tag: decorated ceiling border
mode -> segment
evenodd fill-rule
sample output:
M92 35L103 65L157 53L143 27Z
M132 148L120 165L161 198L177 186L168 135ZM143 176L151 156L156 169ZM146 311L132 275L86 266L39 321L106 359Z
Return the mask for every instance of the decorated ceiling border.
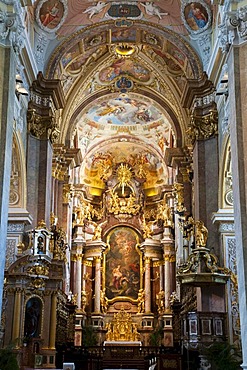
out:
M155 36L160 37L169 41L181 50L190 61L193 73L193 78L196 79L200 78L203 72L201 62L198 55L188 42L184 40L181 36L177 34L173 31L155 24L143 21L136 21L131 23L133 23L133 27L137 28L138 27L143 30L147 33L147 30L150 30L151 38L146 37L146 40L137 40L136 43L145 43L151 46L156 47L154 39ZM83 39L89 38L89 36L92 40L96 37L93 38L93 30L97 31L97 35L106 30L109 30L111 26L116 27L114 21L106 21L92 25L91 25L77 32L69 37L58 46L55 50L50 59L46 72L46 78L54 78L54 74L60 60L66 51L72 47L77 43ZM107 40L102 40L98 40L100 46L101 43L105 44ZM96 47L94 43L92 43L92 47Z

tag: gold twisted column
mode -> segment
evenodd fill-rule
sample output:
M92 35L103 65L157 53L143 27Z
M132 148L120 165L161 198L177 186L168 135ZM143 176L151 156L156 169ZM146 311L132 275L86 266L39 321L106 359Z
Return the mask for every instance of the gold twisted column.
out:
M56 320L57 314L56 316L57 302L57 297L55 293L53 293L51 297L51 304L50 319L50 323L49 342L49 348L51 349L55 349L56 330Z

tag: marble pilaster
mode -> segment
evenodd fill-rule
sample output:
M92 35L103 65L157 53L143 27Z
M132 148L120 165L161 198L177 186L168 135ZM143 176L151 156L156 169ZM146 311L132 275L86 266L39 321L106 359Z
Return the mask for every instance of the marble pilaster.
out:
M247 182L247 174L246 170L247 162L247 128L246 124L247 108L246 93L247 95L247 44L240 46L232 46L229 52L227 61L229 74L229 95L231 98L229 102L229 111L230 131L232 158L232 171L233 189L236 247L238 279L240 318L241 328L242 349L243 361L242 368L247 368L247 216L247 190L246 186Z
M1 15L0 50L0 68L1 72L0 87L0 119L1 123L0 138L0 169L1 167L0 176L0 241L1 245L0 252L0 308L2 305L2 296L4 273L5 256L7 232L7 219L9 200L10 179L11 169L12 145L13 130L14 120L13 121L14 113L15 88L16 58L15 51L11 40L14 40L14 28L12 30L7 23L7 19L8 13L0 11ZM12 25L14 26L15 22L13 20Z
M207 140L200 140L195 142L193 154L194 170L194 178L196 179L194 182L194 216L195 220L202 220L208 229L208 238L207 245L209 249L218 245L218 238L217 227L211 221L211 216L218 208L218 181L219 183L218 174L219 173L218 166L218 148L217 137L213 137Z

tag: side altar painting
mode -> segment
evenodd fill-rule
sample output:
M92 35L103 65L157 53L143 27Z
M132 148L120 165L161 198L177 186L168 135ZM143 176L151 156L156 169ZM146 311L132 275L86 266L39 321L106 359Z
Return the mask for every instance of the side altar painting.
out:
M105 267L105 281L106 295L109 300L117 297L127 297L133 299L138 299L138 292L140 288L140 255L137 246L139 241L137 233L129 227L117 227L109 234L108 241L109 248L106 256Z

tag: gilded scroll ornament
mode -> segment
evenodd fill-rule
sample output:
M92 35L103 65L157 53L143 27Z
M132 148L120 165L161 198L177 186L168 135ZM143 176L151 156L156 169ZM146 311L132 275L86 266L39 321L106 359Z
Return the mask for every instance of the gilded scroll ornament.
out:
M194 112L191 116L191 118L189 126L187 131L187 135L193 144L196 140L205 140L213 137L218 134L218 113L216 109L214 108L205 114L201 115L196 115Z
M28 109L27 116L28 127L28 131L35 137L39 139L49 139L52 141L50 142L55 142L57 137L58 137L60 132L55 122L55 118L52 116L41 116L37 113L35 109Z

